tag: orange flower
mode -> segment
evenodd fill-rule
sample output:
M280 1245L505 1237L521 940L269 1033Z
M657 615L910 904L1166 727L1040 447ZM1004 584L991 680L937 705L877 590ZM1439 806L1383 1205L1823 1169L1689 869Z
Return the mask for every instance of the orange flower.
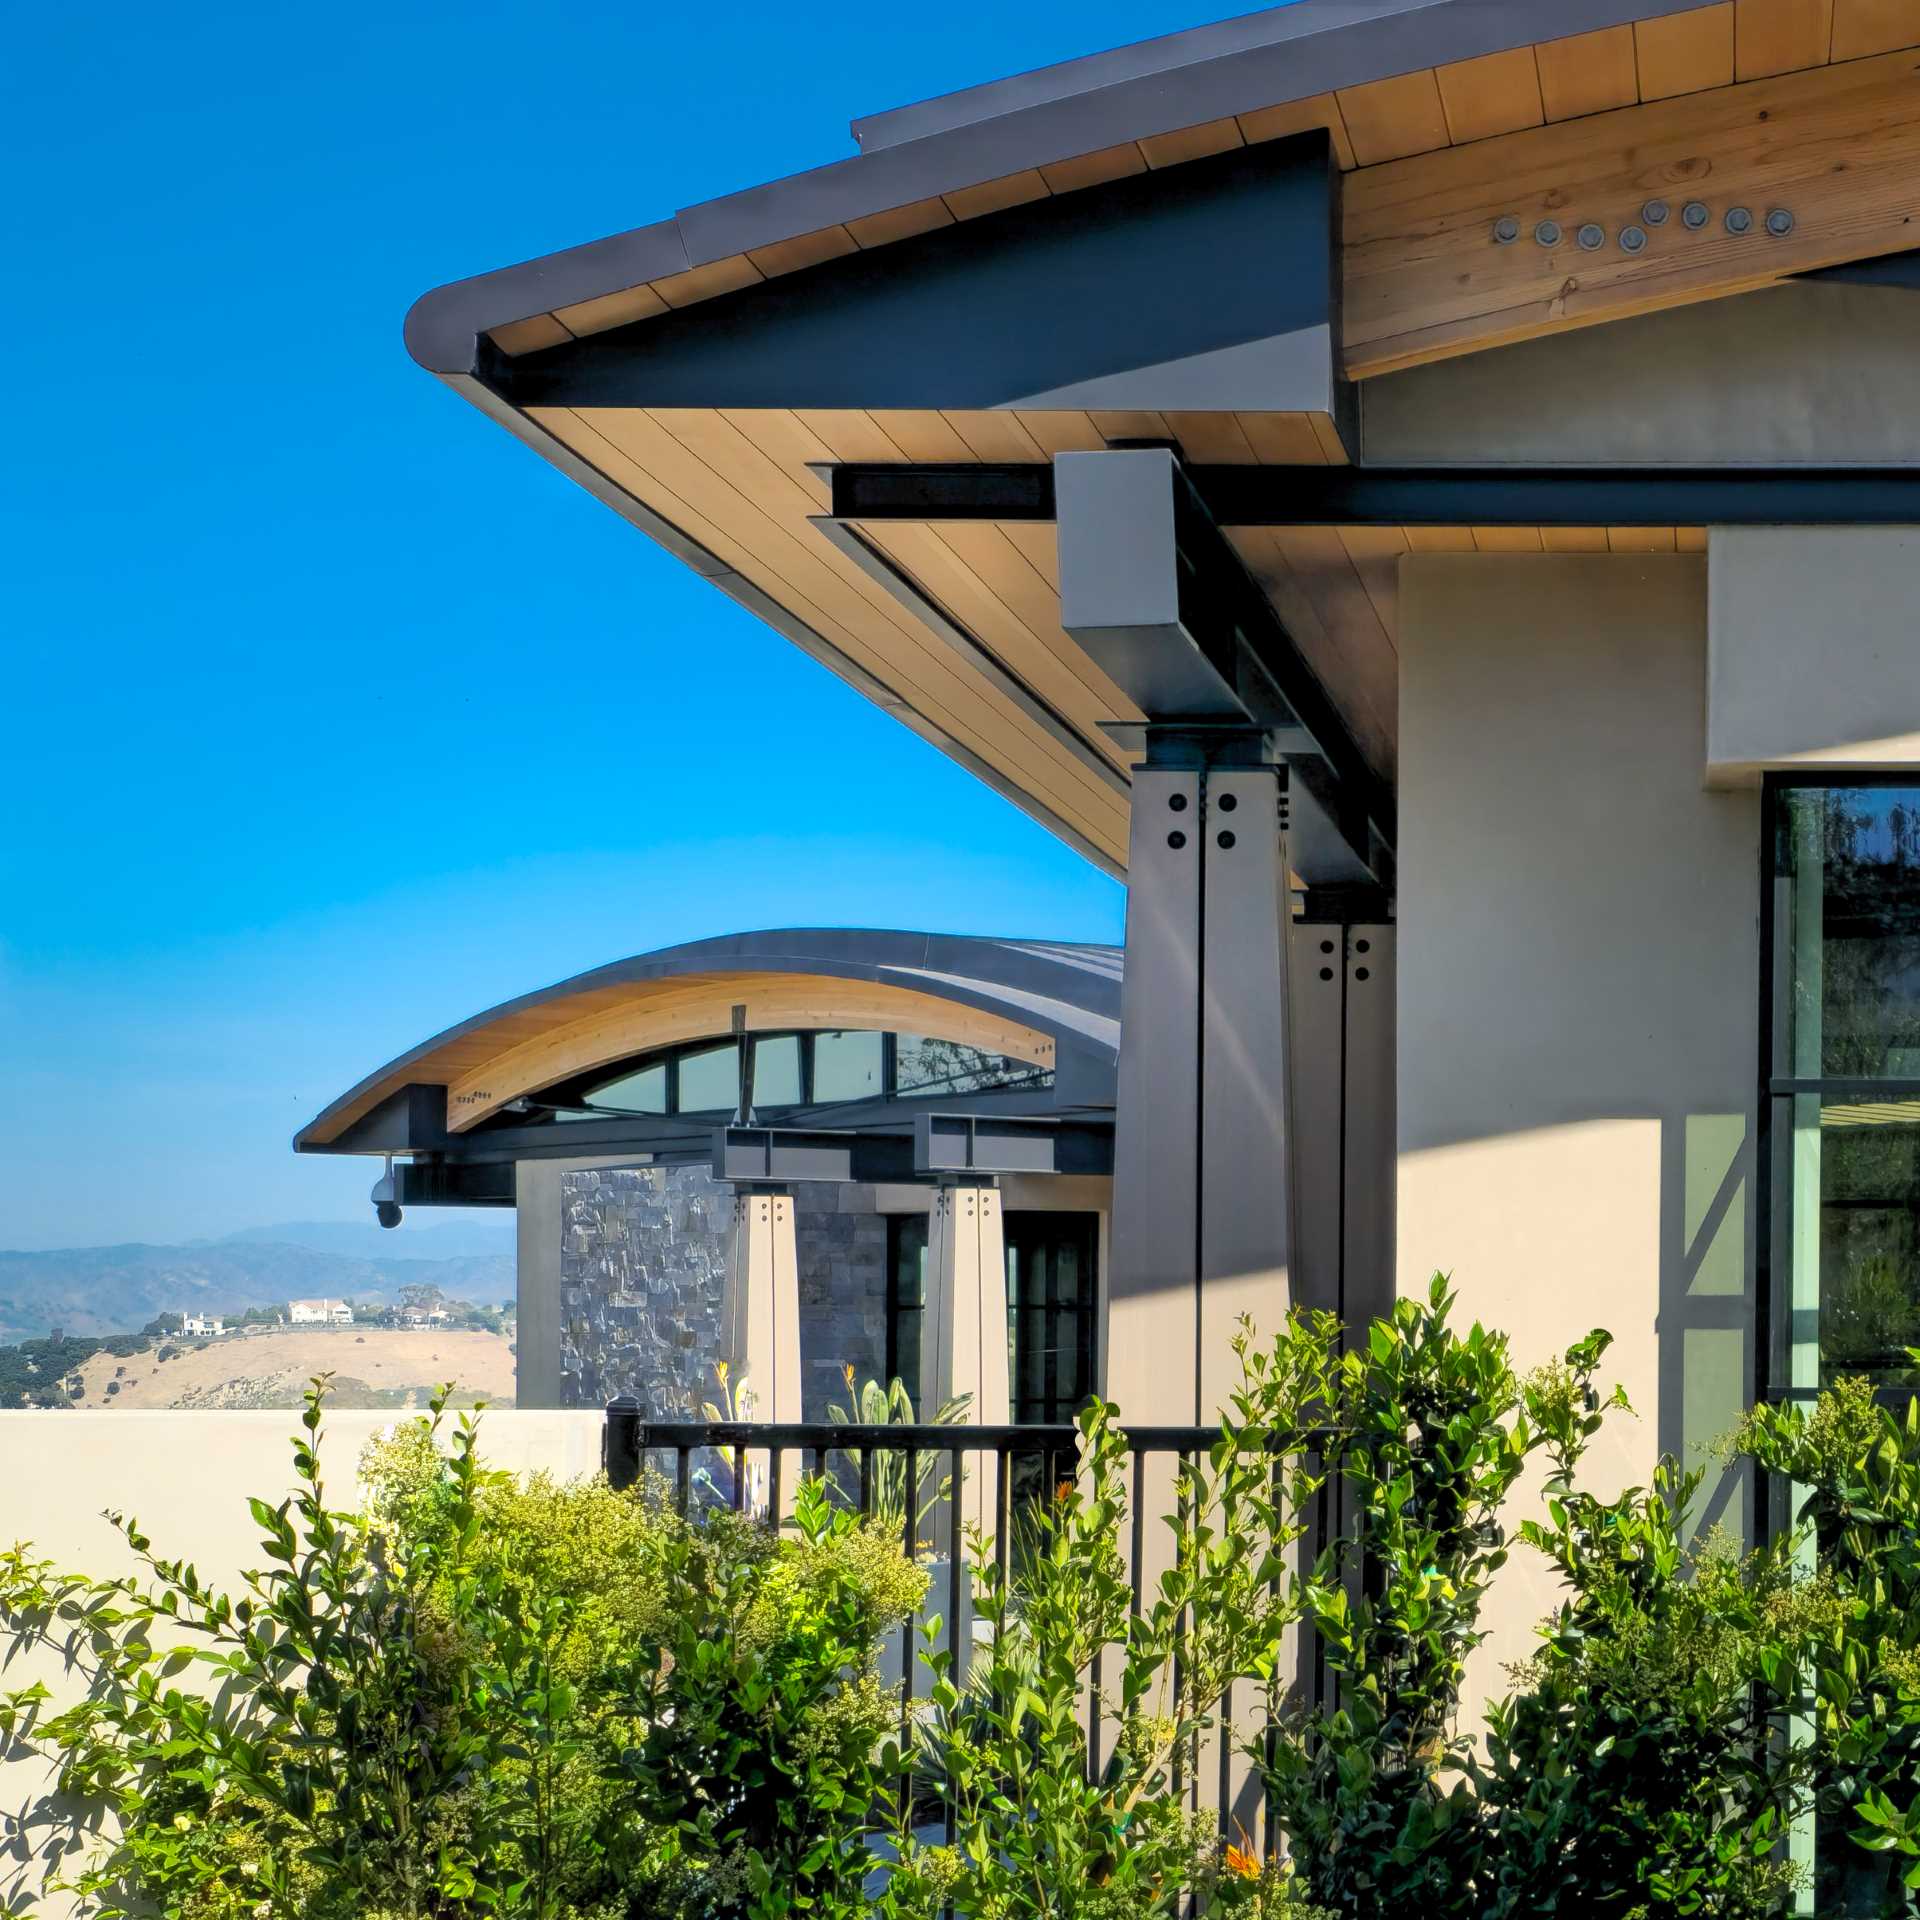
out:
M1259 1879L1262 1871L1259 1862L1248 1852L1236 1844L1229 1844L1225 1850L1225 1863L1229 1872L1244 1880L1255 1881Z

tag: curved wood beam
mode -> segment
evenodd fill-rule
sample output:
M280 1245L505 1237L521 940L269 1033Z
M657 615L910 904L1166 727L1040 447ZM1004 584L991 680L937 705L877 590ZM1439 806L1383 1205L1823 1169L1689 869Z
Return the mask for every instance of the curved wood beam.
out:
M508 1046L448 1079L448 1131L467 1132L508 1101L658 1047L730 1035L733 1007L744 1004L749 1031L806 1029L903 1030L974 1047L1049 1068L1055 1064L1055 1041L1040 1031L932 994L869 982L811 975L718 974L679 977L663 983L636 983L609 1006L604 992L594 1010L529 1040ZM431 1063L417 1063L409 1077L432 1080Z

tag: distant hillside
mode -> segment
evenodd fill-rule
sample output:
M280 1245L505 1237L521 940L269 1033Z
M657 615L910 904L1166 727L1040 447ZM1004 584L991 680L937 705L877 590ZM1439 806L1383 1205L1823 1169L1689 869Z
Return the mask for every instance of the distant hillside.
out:
M181 1246L129 1245L30 1252L0 1251L0 1343L45 1337L56 1326L73 1335L136 1331L160 1312L175 1311L226 1313L311 1295L393 1300L403 1285L419 1282L437 1286L448 1296L481 1303L504 1303L515 1297L515 1264L511 1249L438 1258L440 1229L385 1234L367 1227L368 1252L355 1237L343 1243L350 1251L247 1236ZM349 1225L339 1230L350 1237L361 1231Z

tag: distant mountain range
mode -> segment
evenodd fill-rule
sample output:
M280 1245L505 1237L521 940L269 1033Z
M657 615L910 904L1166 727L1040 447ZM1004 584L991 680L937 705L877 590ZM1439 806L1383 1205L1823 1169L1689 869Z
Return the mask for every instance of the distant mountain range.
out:
M371 1224L315 1222L247 1229L221 1239L168 1246L141 1243L32 1252L0 1251L0 1344L43 1337L57 1327L72 1335L136 1331L158 1314L169 1311L230 1313L296 1298L326 1295L392 1301L402 1286L417 1282L438 1286L446 1295L479 1303L511 1302L515 1292L514 1218L508 1213L499 1221L459 1222L386 1232Z

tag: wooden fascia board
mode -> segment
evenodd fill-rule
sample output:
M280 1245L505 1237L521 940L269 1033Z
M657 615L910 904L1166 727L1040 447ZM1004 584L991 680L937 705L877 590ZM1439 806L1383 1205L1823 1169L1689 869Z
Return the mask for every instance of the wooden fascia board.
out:
M1920 53L1905 51L1527 130L1348 174L1343 189L1343 370L1354 379L1553 332L1751 290L1802 272L1911 247L1920 241ZM1619 237L1629 224L1642 226L1648 242L1638 254L1623 250ZM1543 219L1560 225L1560 244L1543 247L1533 236ZM1705 226L1688 229L1682 211L1691 200L1709 208ZM1603 229L1604 245L1584 251L1577 236L1588 222ZM1790 233L1769 233L1767 215L1778 207L1793 216ZM1670 209L1665 225L1647 225L1643 208L1657 198ZM1751 214L1749 231L1729 232L1725 215L1736 206ZM1520 238L1499 245L1495 223L1511 215Z

